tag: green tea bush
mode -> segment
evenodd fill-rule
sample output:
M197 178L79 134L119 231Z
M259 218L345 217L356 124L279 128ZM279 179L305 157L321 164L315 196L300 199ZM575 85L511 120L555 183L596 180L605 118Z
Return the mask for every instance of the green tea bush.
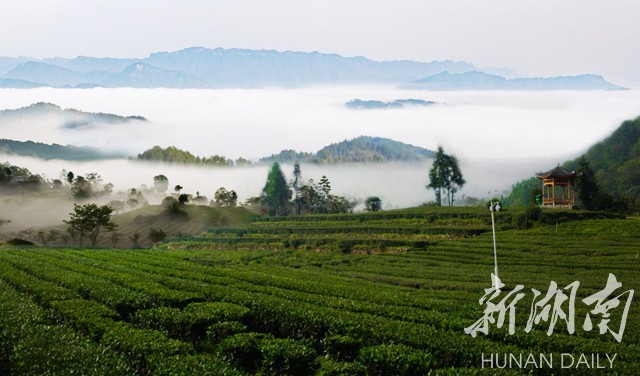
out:
M169 357L159 356L152 356L149 367L152 374L158 376L190 376L195 375L224 376L241 376L242 374L227 363L216 357L211 355L178 355Z
M360 352L358 359L367 369L367 375L376 376L401 375L408 376L420 376L425 375L429 372L432 360L431 355L422 351L416 350L411 347L403 345L378 345L363 348Z
M359 340L348 336L340 335L335 335L324 338L321 342L325 355L326 354L337 360L348 361L353 361L358 355L359 351L362 346L362 342Z
M132 365L137 372L143 374L147 373L149 369L149 364L153 358L157 356L166 358L175 355L188 354L193 352L193 347L189 344L168 338L160 332L153 330L135 328L128 324L120 322L117 322L105 332L101 340L102 344L117 351L124 356L128 363Z
M53 326L37 325L25 330L13 349L12 366L11 374L20 375L60 375L67 374L90 375L130 375L132 371L124 360L103 345L97 344L79 335L72 330L61 326Z
M247 326L241 322L235 321L226 321L210 325L207 329L206 336L210 341L214 343L235 334L241 333L247 330Z
M261 341L259 345L263 360L261 372L265 375L273 375L277 376L282 375L299 376L312 375L315 367L313 363L316 357L316 352L312 347L303 342L290 339L266 339Z
M222 359L230 363L234 366L248 373L255 373L258 369L262 361L262 354L260 350L260 342L265 338L265 334L252 332L250 333L243 333L237 334L223 340L219 347L219 353Z
M321 358L320 365L316 373L316 376L366 376L366 370L364 366L359 363L345 362L340 362L329 359Z

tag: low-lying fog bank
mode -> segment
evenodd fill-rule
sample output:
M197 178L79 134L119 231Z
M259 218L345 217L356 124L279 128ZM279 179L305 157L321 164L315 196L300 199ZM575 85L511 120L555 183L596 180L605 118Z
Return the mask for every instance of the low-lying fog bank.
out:
M57 179L63 169L79 175L95 172L101 176L104 183L114 183L114 192L138 188L142 185L153 187L153 177L160 174L165 175L169 180L170 189L181 184L184 193L205 195L211 200L218 187L236 190L240 203L250 197L261 195L270 165L227 168L203 167L119 160L88 162L75 162L56 160L45 161L33 158L0 155L0 160L28 168L33 173L38 173L50 180ZM349 164L333 165L301 164L304 182L313 178L317 183L324 174L329 178L333 193L353 198L365 199L369 196L380 196L385 208L399 208L415 206L434 199L434 192L425 188L428 182L428 171L433 161L429 160L421 163ZM518 180L532 176L535 172L552 168L565 159L533 159L511 160L501 159L471 160L461 159L460 164L467 183L457 196L486 197L502 193ZM288 180L292 179L293 165L282 164L282 169Z

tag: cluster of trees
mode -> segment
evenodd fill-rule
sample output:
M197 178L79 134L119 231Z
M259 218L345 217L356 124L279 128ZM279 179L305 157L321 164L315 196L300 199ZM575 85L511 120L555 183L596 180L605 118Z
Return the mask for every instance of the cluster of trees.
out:
M7 189L13 184L17 187L21 188L30 187L36 189L40 187L44 183L44 179L39 175L32 174L28 169L11 164L7 162L0 163L0 189Z
M189 152L178 148L174 146L163 148L159 146L155 146L152 148L147 150L142 153L137 155L136 159L146 161L156 161L172 163L191 164L197 165L218 166L251 165L251 162L241 157L235 160L218 155L214 155L209 157L204 157L196 156Z
M311 179L304 183L299 162L295 162L292 182L287 182L278 162L274 162L268 175L267 180L260 197L259 202L268 214L282 216L290 214L323 213L343 213L352 212L358 202L331 193L331 184L328 178L324 175L317 184Z
M292 163L296 161L301 161L309 163L349 163L372 162L399 161L420 161L435 155L432 151L385 138L364 136L361 136L356 138L329 145L323 148L316 153L299 152L292 150L284 150L278 154L275 154L260 160L260 162L285 162Z

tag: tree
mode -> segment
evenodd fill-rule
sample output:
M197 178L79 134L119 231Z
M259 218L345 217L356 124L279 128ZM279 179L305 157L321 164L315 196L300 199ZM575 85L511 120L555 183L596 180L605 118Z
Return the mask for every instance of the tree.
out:
M301 169L299 161L296 161L294 165L293 176L294 174L294 179L291 185L293 189L294 195L293 199L295 212L296 215L300 215L301 211L301 203L300 190L302 182L302 178Z
M108 204L114 211L117 214L125 208L125 201L113 200L108 203Z
M81 205L74 204L74 210L70 215L70 219L64 221L73 231L79 238L81 247L84 236L87 236L91 243L94 248L99 238L100 233L104 230L111 232L117 230L117 225L111 221L111 214L114 210L107 205L99 206L93 203Z
M117 231L113 231L112 230L110 239L111 241L114 249L115 248L117 244L121 238L121 234Z
M164 175L161 174L159 175L154 176L153 181L154 179L154 186L157 192L161 194L165 194L169 187L169 182L168 178Z
M190 200L190 195L186 194L180 194L178 197L178 199L179 203L183 205L187 204Z
M74 173L71 171L69 171L66 175L66 180L69 185L71 185L73 183L74 179Z
M71 191L72 195L75 199L85 199L91 197L93 193L92 184L86 179L82 176L76 176L72 183L71 187Z
M237 204L237 200L238 198L236 192L233 190L228 191L225 187L220 187L215 193L214 197L216 206L223 207L221 206L231 207L235 207Z
M141 234L137 231L135 231L131 236L130 234L129 239L132 241L134 249L139 247L139 242L138 244Z
M266 207L269 215L288 215L288 202L291 196L291 192L288 187L285 177L278 162L274 162L267 178L267 181L263 189L261 197L261 204Z
M365 202L365 210L372 212L380 211L382 207L382 201L379 197L375 196L371 196L373 197L368 197Z
M149 234L148 236L151 241L155 244L162 241L166 239L167 235L166 232L161 229L156 229L152 227L152 228L149 229Z
M590 166L589 161L583 156L578 159L578 177L576 180L576 184L577 196L581 204L585 209L592 210L594 206L594 200L599 192L599 187L594 173Z
M183 188L182 186L178 185L177 184L174 188L174 191L178 194L180 194L180 192Z
M442 193L446 193L448 206L452 206L455 200L454 197L457 192L466 182L463 177L456 157L445 154L444 149L439 145L432 167L429 172L429 183L426 188L434 189L438 205L442 205Z

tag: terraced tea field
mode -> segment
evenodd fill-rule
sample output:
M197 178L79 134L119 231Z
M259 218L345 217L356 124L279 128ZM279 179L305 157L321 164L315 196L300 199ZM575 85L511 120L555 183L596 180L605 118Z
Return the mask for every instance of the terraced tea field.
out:
M540 220L523 223L523 209L498 213L498 257L500 276L505 286L501 298L521 283L525 294L515 307L515 334L491 324L487 335L480 333L474 338L463 330L484 316L479 300L491 285L493 254L489 215L482 209L442 209L418 209L370 214L264 218L242 226L211 229L201 237L177 239L158 249L132 250L38 248L0 249L0 373L16 375L41 374L190 375L194 374L331 375L398 375L502 373L585 374L603 372L583 365L579 367L502 370L483 368L482 354L575 354L617 354L611 371L621 374L640 374L640 313L636 300L631 303L622 342L596 328L601 319L593 314L594 330L584 331L584 317L591 309L581 299L604 289L610 272L623 284L616 294L640 288L640 220L607 218L603 215L578 212L543 212ZM560 316L551 335L546 335L550 322L543 320L526 332L534 288L546 294L552 280L562 288L577 280L580 284L575 297L575 333L569 335L566 322ZM623 307L611 307L610 328L618 328Z

